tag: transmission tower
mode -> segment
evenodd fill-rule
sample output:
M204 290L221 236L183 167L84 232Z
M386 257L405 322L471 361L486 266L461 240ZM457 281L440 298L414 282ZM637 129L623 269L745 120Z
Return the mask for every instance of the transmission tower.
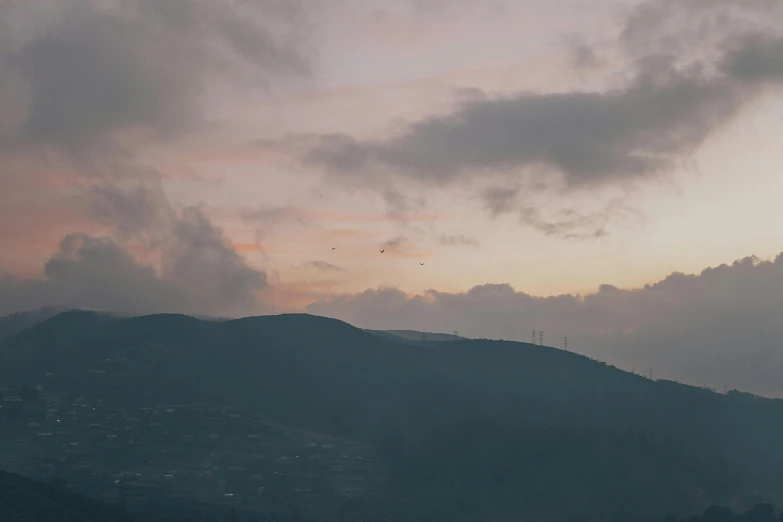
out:
M536 344L536 330L533 330L532 333L532 337L531 344Z
M539 345L543 346L543 331L539 332Z

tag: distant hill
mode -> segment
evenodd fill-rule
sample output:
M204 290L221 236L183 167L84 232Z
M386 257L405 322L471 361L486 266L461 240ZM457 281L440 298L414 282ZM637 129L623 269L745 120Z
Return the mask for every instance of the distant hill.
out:
M18 312L4 316L0 316L0 339L14 335L26 329L36 325L59 314L69 311L69 308L51 306L28 311ZM136 317L139 315L130 313L118 312L91 312L99 315L116 317L117 318L127 318ZM206 316L193 316L196 318L205 321L213 321L218 322L230 320L225 318Z
M57 307L47 307L30 311L20 312L0 317L0 339L16 334L27 328L34 326L54 316L67 310L68 309Z
M744 497L783 501L783 445L783 401L720 394L689 386L653 381L573 353L525 343L482 340L412 342L395 335L368 332L336 320L299 313L224 321L206 321L178 314L125 318L75 311L60 314L0 341L0 389L43 382L45 387L120 405L190 404L199 403L228 404L248 412L307 429L369 442L381 450L392 478L387 502L427 520L502 520L526 517L541 521L602 520L662 520L666 514L689 515L714 502L738 507Z
M27 479L17 475L0 471L0 521L7 522L129 522L119 512L101 503L70 492L61 488Z
M450 334L425 332L409 330L366 330L364 331L381 335L388 335L412 341L451 341L460 340L465 338Z

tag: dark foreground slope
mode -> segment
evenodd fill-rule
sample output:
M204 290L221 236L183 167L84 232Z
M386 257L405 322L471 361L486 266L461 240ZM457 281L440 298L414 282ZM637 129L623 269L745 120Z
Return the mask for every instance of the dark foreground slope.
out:
M660 520L667 514L685 515L703 510L709 502L737 506L740 499L780 501L783 488L783 447L778 443L783 429L783 401L719 394L692 387L648 380L575 354L523 343L469 340L418 343L369 333L336 320L297 314L211 322L174 314L123 319L82 312L66 312L0 342L0 388L35 384L43 379L47 388L84 397L97 397L119 406L208 403L232 405L244 411L311 430L371 442L384 454L389 486L383 499L385 514L393 507L400 516L418 514L428 520L502 520L527 514L538 520Z
M129 522L119 512L101 503L50 485L30 480L17 475L0 471L0 521L7 522Z

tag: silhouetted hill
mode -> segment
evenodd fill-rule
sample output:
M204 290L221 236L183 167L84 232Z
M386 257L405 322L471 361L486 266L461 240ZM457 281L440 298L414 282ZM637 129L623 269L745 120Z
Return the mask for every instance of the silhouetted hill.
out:
M101 503L53 486L30 480L17 475L0 471L0 521L7 522L129 522L119 512Z
M80 396L97 397L117 405L189 404L198 403L229 404L247 412L311 430L371 442L384 453L392 481L389 500L429 519L485 520L523 514L542 520L660 520L667 514L683 515L703 510L708 503L732 504L751 493L776 501L783 498L783 450L779 442L783 427L783 401L738 399L698 388L649 380L576 354L531 344L488 340L465 340L419 343L361 330L336 320L301 314L255 317L215 323L176 314L121 318L68 311L0 342L0 388L35 383L47 373L46 386Z

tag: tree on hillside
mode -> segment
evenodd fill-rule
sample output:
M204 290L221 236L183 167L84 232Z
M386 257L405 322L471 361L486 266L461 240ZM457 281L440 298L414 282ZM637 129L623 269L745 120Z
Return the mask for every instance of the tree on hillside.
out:
M730 509L722 506L712 505L707 508L702 516L702 522L732 522L736 520L736 514Z
M755 505L752 509L743 515L742 520L746 522L776 522L775 509L771 504L765 503L761 503Z
M239 518L234 508L231 508L228 514L224 519L225 522L239 522Z

